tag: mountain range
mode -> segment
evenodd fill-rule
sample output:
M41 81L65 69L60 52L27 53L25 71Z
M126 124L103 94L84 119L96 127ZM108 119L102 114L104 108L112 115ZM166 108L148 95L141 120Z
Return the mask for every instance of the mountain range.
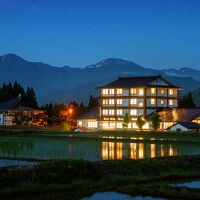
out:
M68 103L73 100L81 102L87 103L90 94L97 95L98 91L94 88L105 84L121 76L138 76L157 75L161 75L174 84L185 89L181 94L197 89L194 93L196 105L200 105L200 99L198 94L200 93L200 71L190 68L172 69L154 70L156 69L145 68L133 62L117 58L109 58L95 64L89 65L83 68L76 68L67 66L59 67L53 66L39 62L29 62L14 54L8 54L6 55L0 56L0 86L5 82L12 82L16 81L24 87L32 86L36 92L38 99L40 105L51 102L58 103Z

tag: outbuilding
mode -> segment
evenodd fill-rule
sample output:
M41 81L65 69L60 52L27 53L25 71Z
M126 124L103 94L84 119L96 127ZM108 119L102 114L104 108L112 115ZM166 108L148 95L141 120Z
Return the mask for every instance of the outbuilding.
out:
M200 128L200 124L198 124L194 122L177 122L177 123L169 127L168 130L173 131L199 131Z

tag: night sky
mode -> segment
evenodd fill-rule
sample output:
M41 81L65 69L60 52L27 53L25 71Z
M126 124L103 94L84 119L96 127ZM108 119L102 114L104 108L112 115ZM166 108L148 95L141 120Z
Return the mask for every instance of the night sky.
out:
M200 70L200 0L0 0L0 55L10 53L14 53L30 61L39 61L53 65L59 66L68 65L75 67L83 67L87 65L95 63L106 58L112 57L127 59L135 62L145 67L156 68L169 68L192 67Z

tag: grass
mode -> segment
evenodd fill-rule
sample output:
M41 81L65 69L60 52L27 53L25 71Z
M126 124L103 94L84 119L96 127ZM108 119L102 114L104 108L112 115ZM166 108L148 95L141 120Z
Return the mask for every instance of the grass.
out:
M154 140L157 141L161 141L186 142L200 142L200 132L180 132L158 131L142 131L144 132L136 131L128 131L130 130L124 131L121 130L117 131L103 131L91 132L87 133L87 132L78 133L72 132L68 132L64 133L61 131L59 126L47 127L43 127L21 126L13 126L9 127L5 126L1 126L0 129L0 136L25 136L56 137L60 137L81 138L106 139L123 140L141 140L150 141Z
M61 199L67 196L67 199L76 199L85 197L97 192L113 191L131 195L134 196L140 195L158 197L181 199L200 199L200 189L191 189L183 187L175 187L167 185L170 182L184 180L194 178L200 178L200 155L197 156L183 156L136 160L117 160L93 162L82 160L65 160L65 159L43 162L35 166L8 167L0 169L0 195L2 199L12 198L16 196L26 198L33 199L37 197L37 199L44 198L45 195L49 196L48 200L52 197Z

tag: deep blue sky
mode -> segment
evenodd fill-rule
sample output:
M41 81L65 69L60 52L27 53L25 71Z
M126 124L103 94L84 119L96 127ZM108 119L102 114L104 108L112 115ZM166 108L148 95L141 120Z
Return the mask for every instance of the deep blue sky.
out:
M83 67L109 57L116 57L131 60L146 67L157 68L170 68L191 67L200 69L200 0L0 0L0 55L8 53L15 53L24 58L31 61L39 61L58 66L66 65Z

